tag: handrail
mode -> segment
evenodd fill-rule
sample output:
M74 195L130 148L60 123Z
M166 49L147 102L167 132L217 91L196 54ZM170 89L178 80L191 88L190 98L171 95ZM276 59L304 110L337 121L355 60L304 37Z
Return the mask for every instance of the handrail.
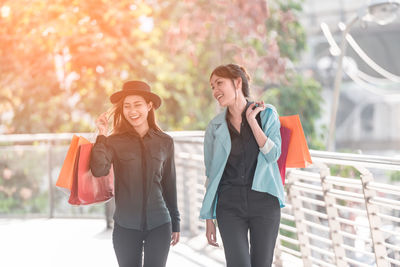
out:
M18 142L21 143L25 143L39 141L43 142L56 141L67 141L71 140L74 135L82 136L89 139L95 136L95 133L90 133L84 132L82 133L47 133L25 134L4 134L0 135L0 143L14 143ZM188 140L195 138L204 137L204 131L168 131L166 133L170 135L175 138L185 138Z
M368 266L361 258L346 252L354 252L373 251L365 253L370 260L375 257L377 267L386 266L385 263L397 263L400 255L400 244L394 244L392 238L397 237L399 230L400 199L399 194L400 186L384 184L374 181L373 174L369 172L368 168L396 171L400 171L400 159L388 157L310 150L314 164L309 168L300 169L288 169L285 186L287 203L281 214L282 221L278 237L279 251L286 253L298 258L306 266L317 264L325 266L347 266L351 265ZM183 228L189 229L190 233L194 235L202 235L204 231L204 222L198 220L198 216L204 191L204 168L202 151L204 131L189 132L167 132L175 139L178 191L178 198L182 216ZM51 160L51 149L60 141L70 141L74 133L64 133L61 134L0 135L0 148L6 148L7 154L11 148L16 150L26 149L30 151L36 147L31 145L37 142L45 145L41 152L47 151ZM343 177L330 175L330 164L355 167L361 174L357 177ZM89 133L78 133L90 140L95 134ZM362 248L354 245L355 241L364 244ZM52 172L49 159L49 181ZM18 143L18 149L14 148Z
M361 165L365 167L375 168L383 168L393 170L400 170L400 158L396 158L381 156L377 156L357 154L345 153L332 152L324 151L310 150L310 153L314 162L321 162L331 164L337 164L344 165L348 166Z
M333 163L347 165L354 165L360 164L364 166L367 164L367 167L375 166L379 167L386 166L391 169L396 170L400 170L400 158L396 158L381 156L377 156L357 154L333 152L314 150L310 150L310 153L313 158L313 161L329 163ZM26 134L4 134L0 135L0 143L26 142L41 141L51 141L70 140L74 134L89 138L95 134L85 132L83 133L48 133ZM191 140L202 141L198 139L204 137L204 131L167 131L168 134L175 138Z

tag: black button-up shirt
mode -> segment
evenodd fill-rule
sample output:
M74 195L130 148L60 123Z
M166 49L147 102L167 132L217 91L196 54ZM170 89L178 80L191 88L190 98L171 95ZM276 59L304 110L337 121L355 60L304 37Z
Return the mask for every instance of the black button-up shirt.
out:
M94 176L102 176L107 175L112 163L113 165L115 180L115 202L116 206L114 215L114 219L117 224L126 228L141 230L149 230L168 222L172 222L172 232L180 232L180 217L177 205L176 178L174 158L174 150L173 139L165 133L151 129L143 138L131 133L125 133L112 135L108 137L100 135L93 146L90 163L90 167Z
M240 126L240 134L227 118L227 122L231 140L231 149L220 183L220 190L228 186L251 186L253 179L257 163L257 159L259 152L259 147L246 118L246 110L252 102L248 102L242 114L242 122Z

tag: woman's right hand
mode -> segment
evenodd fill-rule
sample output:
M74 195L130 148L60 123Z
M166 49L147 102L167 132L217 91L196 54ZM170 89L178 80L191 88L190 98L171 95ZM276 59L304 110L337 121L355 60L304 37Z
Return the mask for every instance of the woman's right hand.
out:
M104 135L106 136L108 132L108 125L107 112L105 112L99 116L96 121L96 125L99 131L99 135Z
M217 247L219 247L219 245L217 242L216 232L216 228L215 224L212 219L207 219L206 222L206 235L208 242L208 244Z

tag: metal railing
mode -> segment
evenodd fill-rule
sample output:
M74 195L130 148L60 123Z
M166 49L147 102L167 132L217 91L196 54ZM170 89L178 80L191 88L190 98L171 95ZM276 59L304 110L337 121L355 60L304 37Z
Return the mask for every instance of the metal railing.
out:
M307 266L400 266L400 186L379 181L391 171L400 171L400 159L343 153L333 153L321 151L311 151L313 165L305 169L288 169L285 186L287 206L282 209L281 226L275 253L275 266L284 266L284 255L291 255ZM172 132L175 142L175 157L177 173L178 202L181 213L182 230L191 235L204 235L205 222L199 219L199 211L205 191L204 184L205 180L203 158L203 132ZM46 213L41 215L52 217L62 216L66 214L59 211L59 202L66 202L64 197L60 199L55 192L54 183L66 152L68 142L72 137L72 134L52 135L0 136L0 162L11 158L2 152L12 151L22 163L37 160L30 166L46 163L39 169L43 169L37 179L48 181L39 186L48 193ZM89 208L75 208L66 212L71 216L84 216L91 212ZM38 156L25 159L26 151L36 151ZM83 136L90 137L89 133Z
M379 170L400 170L400 161L390 158L312 151L313 167L306 170L288 170L286 187L289 205L283 209L284 219L281 226L289 224L296 225L291 229L285 229L286 232L290 232L296 235L299 242L292 242L288 240L281 234L281 239L299 249L284 247L283 251L297 255L300 250L304 266L400 266L400 186L398 186L375 182L373 172L379 173ZM343 177L331 175L331 163L336 165L352 167L356 174L351 177Z
M287 205L282 210L282 218L275 255L274 266L284 266L283 254L289 254L299 258L304 266L400 266L400 186L374 181L374 174L380 178L389 176L385 172L400 171L400 159L344 153L333 153L321 151L311 151L313 165L305 169L288 169L285 186ZM203 143L201 138L187 138L175 139L176 155L176 163L178 172L180 201L179 205L182 212L182 221L186 229L190 229L193 235L204 234L204 222L198 219L201 202L205 191L204 182ZM342 169L343 176L338 172L338 167ZM332 171L339 174L332 175Z
M85 207L81 207L72 206L67 203L68 197L65 193L55 187L55 184L66 154L70 142L74 133L63 133L61 134L28 134L0 135L0 217L46 217L50 218L59 217L79 217L102 218L106 215L108 221L107 225L109 226L113 208L112 201L108 202L106 206L102 204ZM169 133L176 139L181 139L185 136L189 136L194 139L197 135L201 138L203 132L177 132ZM91 141L95 141L95 134L91 133L79 133L78 135L85 137Z

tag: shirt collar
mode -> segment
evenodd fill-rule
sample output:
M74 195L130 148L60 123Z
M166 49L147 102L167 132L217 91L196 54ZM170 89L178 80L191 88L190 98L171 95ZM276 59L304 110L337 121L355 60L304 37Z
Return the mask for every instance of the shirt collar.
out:
M149 128L148 132L144 135L143 139L148 139L146 138L153 139L157 136L157 130L153 129L154 128Z
M149 128L148 132L146 133L145 138L147 136L151 138L155 136L155 130L153 128Z
M214 124L223 124L227 122L226 117L228 112L228 108L224 108L217 116L212 119L211 123ZM254 102L249 102L246 98L246 106L243 112L244 112L245 115L247 108Z
M143 138L148 138L146 137L152 138L156 135L155 130L153 128L149 128L148 132L145 134ZM140 137L137 132L136 132L133 130L129 130L128 132L129 134L134 136L140 138Z

